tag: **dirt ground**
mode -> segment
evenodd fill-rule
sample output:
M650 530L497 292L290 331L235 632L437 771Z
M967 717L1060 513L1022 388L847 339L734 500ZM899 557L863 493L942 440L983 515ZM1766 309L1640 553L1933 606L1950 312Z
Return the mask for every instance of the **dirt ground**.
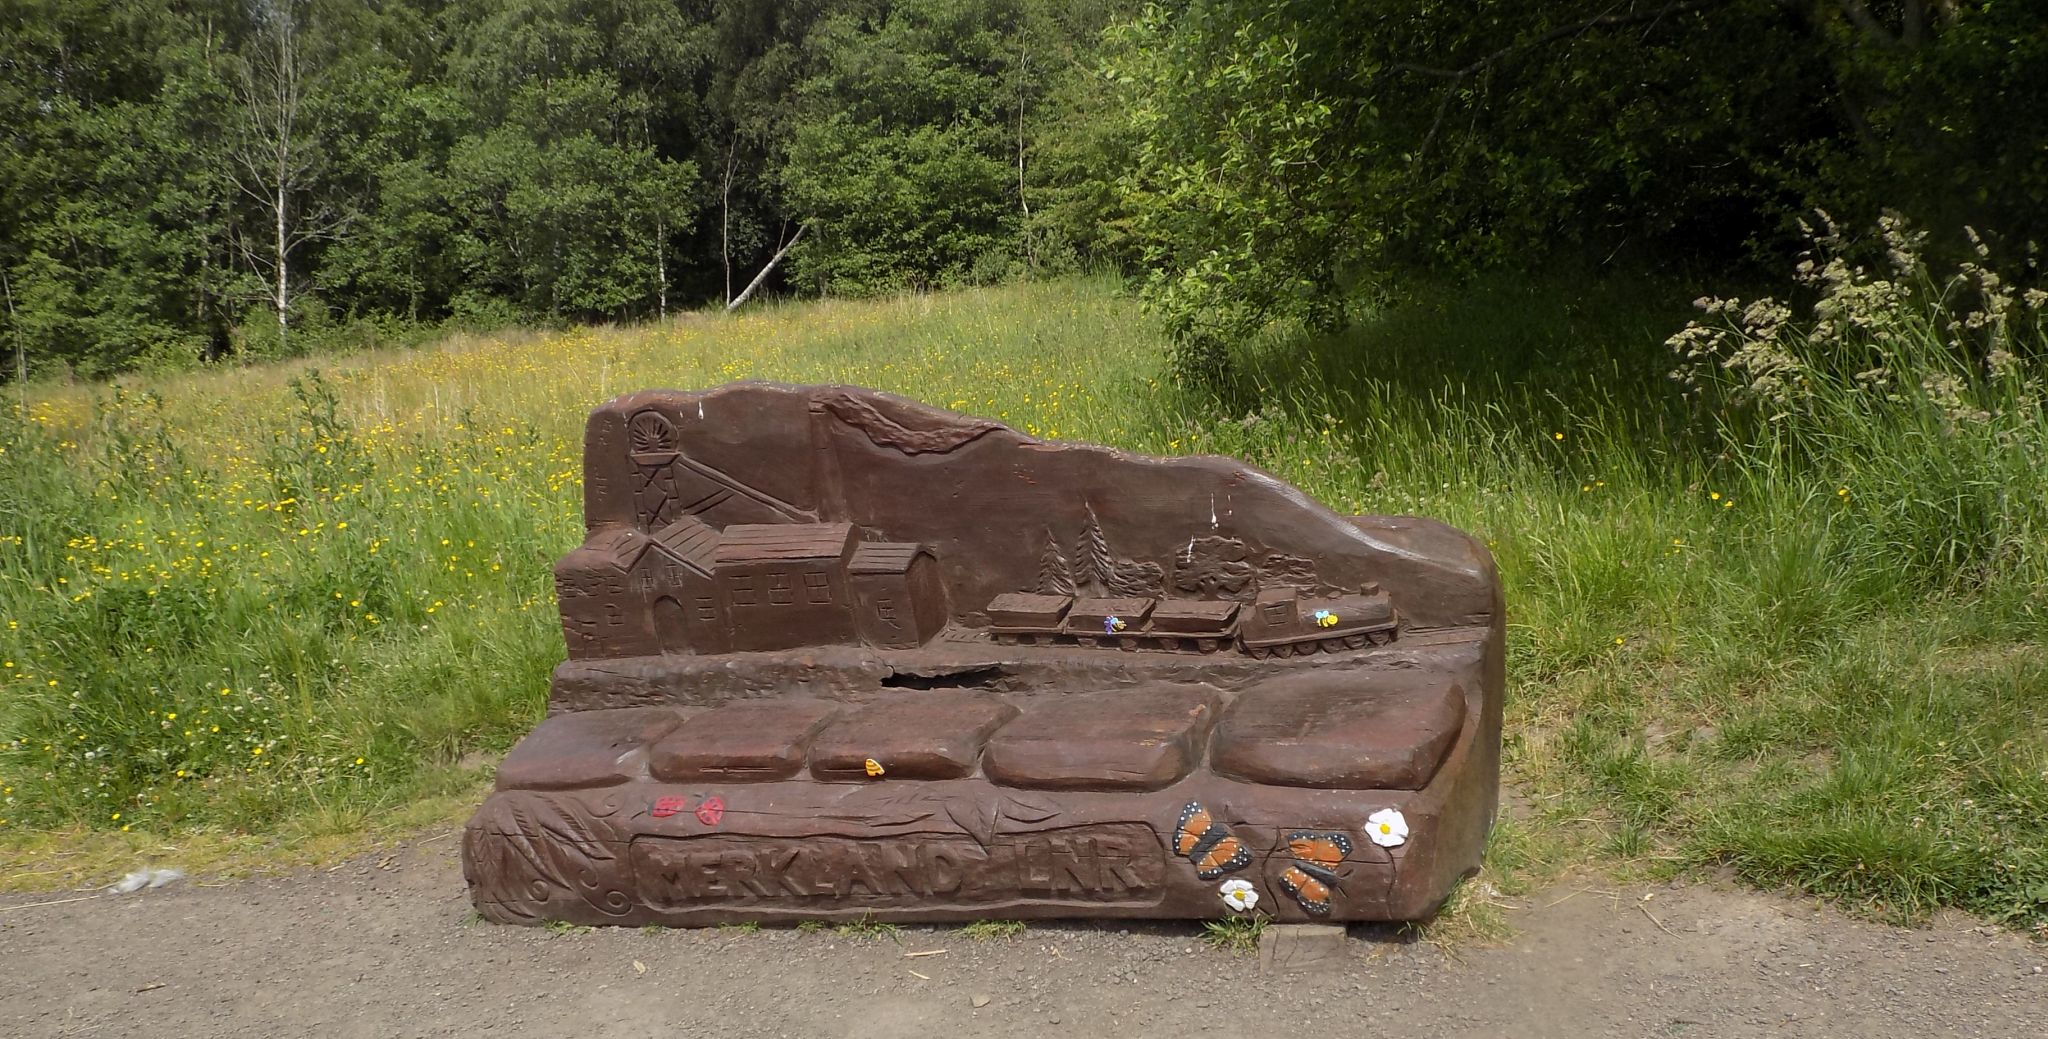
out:
M1257 958L1209 949L1192 926L1034 926L1018 937L975 941L950 928L907 928L893 938L784 931L549 931L472 923L450 836L293 877L209 885L189 882L127 896L54 893L0 897L0 1036L50 1036L577 1036L1079 1036L1394 1035L1410 1037L1923 1036L2041 1037L2048 1034L2048 947L1958 918L1922 931L1886 928L1795 901L1699 885L1616 890L1579 881L1527 899L1511 915L1519 934L1505 946L1446 953L1387 929L1355 928L1333 969L1261 978Z

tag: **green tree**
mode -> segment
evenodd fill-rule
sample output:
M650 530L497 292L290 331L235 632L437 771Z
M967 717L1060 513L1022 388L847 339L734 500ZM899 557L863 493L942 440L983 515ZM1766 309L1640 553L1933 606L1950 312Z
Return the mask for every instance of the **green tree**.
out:
M966 279L979 258L998 248L1015 232L1021 215L1008 153L1005 37L1016 28L1016 5L1002 0L902 0L887 5L851 6L822 21L808 43L816 54L816 71L796 88L802 118L792 137L781 179L793 214L817 229L792 260L799 279L826 291L862 294Z
M1109 193L1076 186L1108 183L1105 169L1090 163L1107 153L1108 125L1088 88L1101 86L1091 55L1102 27L1125 5L1109 2L1063 5L1023 0L897 0L891 4L846 4L819 22L806 41L810 72L795 88L796 119L780 178L789 215L818 229L793 257L798 279L825 291L862 293L993 278L1061 266L1054 259L1103 241L1092 225ZM1057 144L1076 126L1073 145Z
M173 12L133 0L89 0L78 3L23 3L0 25L0 225L0 264L8 274L10 338L22 348L31 372L64 366L88 375L108 374L147 356L197 358L227 327L221 310L229 190L210 133L222 100L217 73L226 28L234 23L234 11L199 5Z
M1403 267L1527 263L1565 256L1644 263L1733 263L1790 249L1798 212L1821 205L1862 221L1883 204L1935 211L2029 238L2048 227L2037 202L2048 183L2040 121L2012 117L2048 104L2041 15L2011 3L1830 0L1671 0L1667 2L1512 4L1473 0L1339 6L1298 0L1187 0L1155 4L1117 33L1109 63L1132 94L1138 144L1127 192L1150 270L1146 296L1174 333L1181 371L1199 377L1220 374L1232 345L1278 317L1334 325L1361 284L1394 277Z
M583 3L576 0L528 0L520 3L464 7L452 24L464 42L449 62L450 74L476 124L453 144L449 159L449 193L458 223L452 241L469 296L494 294L551 317L624 317L663 306L669 239L694 216L696 166L658 153L658 102L663 85L683 82L697 61L693 29L672 6L643 0Z

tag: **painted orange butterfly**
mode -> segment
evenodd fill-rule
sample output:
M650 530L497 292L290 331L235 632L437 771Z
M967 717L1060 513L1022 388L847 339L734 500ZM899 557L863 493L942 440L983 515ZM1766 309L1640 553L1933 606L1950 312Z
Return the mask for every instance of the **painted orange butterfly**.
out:
M1212 880L1245 867L1253 861L1251 851L1198 801L1189 801L1180 815L1175 834L1175 853L1196 865L1198 878Z
M1338 880L1333 870L1352 852L1353 845L1345 834L1305 831L1296 831L1287 835L1286 852L1296 860L1286 865L1278 879L1278 886L1294 899L1311 915L1328 915Z

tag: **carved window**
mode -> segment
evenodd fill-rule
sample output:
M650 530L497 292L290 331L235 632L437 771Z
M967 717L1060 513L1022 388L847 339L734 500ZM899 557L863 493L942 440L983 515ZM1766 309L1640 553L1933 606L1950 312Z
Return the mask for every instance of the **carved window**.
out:
M695 599L696 609L698 619L705 621L715 620L717 615L716 606L713 598L709 596L700 596Z
M893 627L899 626L896 620L896 608L892 598L877 598L876 603L876 611L879 619Z
M831 601L827 575L820 571L810 571L803 574L809 602L816 604L825 604Z
M751 576L736 576L731 578L728 586L732 603L737 606L750 606L756 603L755 592Z
M794 603L794 598L789 575L785 573L774 573L769 575L769 602L774 605L787 605Z
M1288 604L1282 603L1271 603L1264 605L1265 623L1269 625L1282 625L1286 623L1288 618Z

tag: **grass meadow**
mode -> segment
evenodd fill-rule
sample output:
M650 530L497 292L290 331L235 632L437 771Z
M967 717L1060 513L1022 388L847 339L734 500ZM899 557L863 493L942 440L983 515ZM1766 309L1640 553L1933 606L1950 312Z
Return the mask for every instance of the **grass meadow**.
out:
M289 365L134 378L117 387L32 385L0 420L0 883L21 888L95 879L148 859L195 868L242 868L311 860L464 817L499 754L542 716L548 671L561 656L548 565L580 539L579 428L588 408L620 392L751 378L862 383L1004 421L1028 433L1166 454L1221 453L1251 459L1341 510L1435 516L1485 537L1507 582L1511 625L1507 758L1513 801L1484 879L1459 897L1482 917L1492 894L1588 861L1639 871L1723 870L1905 920L1951 905L2029 929L2048 922L2048 433L2040 415L2039 353L2009 352L2005 378L1958 366L1952 383L1894 379L1887 389L1809 363L1781 400L1743 402L1762 349L1787 334L1740 319L1720 361L1677 383L1665 339L1686 324L1697 285L1507 280L1434 290L1323 341L1282 333L1244 347L1238 381L1219 394L1187 395L1163 378L1165 343L1111 281L1084 279L858 302L783 304L628 328L455 337L428 347ZM1936 350L1914 362L1946 374Z

